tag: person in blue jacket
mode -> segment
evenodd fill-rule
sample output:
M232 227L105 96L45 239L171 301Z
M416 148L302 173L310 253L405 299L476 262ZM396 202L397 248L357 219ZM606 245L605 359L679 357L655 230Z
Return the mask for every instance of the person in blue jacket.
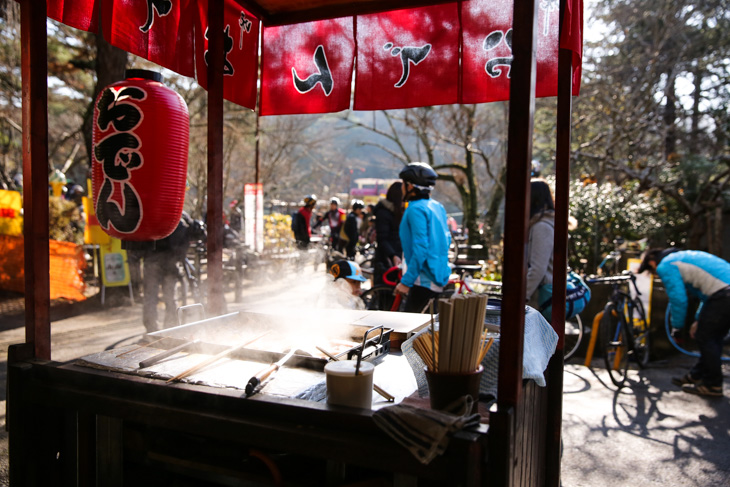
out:
M424 310L430 299L437 298L447 284L451 273L448 261L448 251L451 241L450 232L446 223L447 217L444 207L430 197L438 176L428 164L421 162L411 162L398 174L403 183L403 198L408 204L401 221L399 230L406 270L395 290L396 294L407 295L404 311L420 313Z
M721 362L723 341L730 329L730 264L721 258L705 252L697 251L681 251L673 248L648 250L639 269L639 273L649 269L660 277L668 295L671 307L671 325L675 328L682 328L685 324L688 305L688 295L693 295L700 299L701 303L690 329L690 336L696 340L700 351L700 359L685 377L671 379L673 383L682 387L684 392L707 396L722 396L723 379Z

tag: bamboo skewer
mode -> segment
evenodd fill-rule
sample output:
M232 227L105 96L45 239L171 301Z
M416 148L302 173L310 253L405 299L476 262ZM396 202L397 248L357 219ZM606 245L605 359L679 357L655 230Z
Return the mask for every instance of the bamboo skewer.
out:
M477 365L478 368L478 366L483 360L491 346L494 340L494 337L490 337L489 341L484 346L483 344L482 349L480 353L479 358Z
M185 377L210 364L234 352L251 344L270 333L270 331L242 344L231 347L209 358L179 374L178 375L167 380L167 383L173 382Z

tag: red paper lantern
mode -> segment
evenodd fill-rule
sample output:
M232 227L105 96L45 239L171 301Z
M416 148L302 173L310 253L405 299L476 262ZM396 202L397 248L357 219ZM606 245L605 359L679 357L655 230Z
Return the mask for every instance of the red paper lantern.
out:
M127 70L125 80L109 85L100 92L95 104L93 124L93 198L97 218L101 227L111 236L130 241L148 241L161 239L171 234L178 224L183 208L187 170L189 135L189 119L187 106L181 96L161 83L162 75L144 70Z

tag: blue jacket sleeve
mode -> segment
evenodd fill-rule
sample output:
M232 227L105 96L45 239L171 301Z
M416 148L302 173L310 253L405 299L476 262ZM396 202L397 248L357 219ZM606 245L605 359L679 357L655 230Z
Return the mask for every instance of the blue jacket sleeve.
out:
M425 211L419 208L414 207L404 214L410 235L411 239L411 245L410 258L406 260L407 270L406 274L402 277L401 282L408 287L412 287L423 269L425 265L428 254L428 217Z
M657 268L657 273L663 282L671 307L671 324L673 328L683 328L685 323L688 304L688 298L684 283L679 268L671 263L667 262L661 262Z

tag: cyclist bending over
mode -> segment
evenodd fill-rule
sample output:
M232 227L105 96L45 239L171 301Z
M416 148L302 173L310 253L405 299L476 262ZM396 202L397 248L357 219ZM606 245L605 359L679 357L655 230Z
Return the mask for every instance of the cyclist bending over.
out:
M722 396L722 386L723 382L721 360L724 338L730 329L730 320L727 316L727 311L730 307L730 264L724 260L709 253L698 251L680 251L674 248L648 250L639 269L639 273L648 270L660 277L665 287L671 306L671 323L674 328L684 327L687 310L688 294L692 294L702 301L690 330L690 336L696 340L700 351L700 358L696 365L684 377L672 379L673 383L682 387L684 392L706 396Z

